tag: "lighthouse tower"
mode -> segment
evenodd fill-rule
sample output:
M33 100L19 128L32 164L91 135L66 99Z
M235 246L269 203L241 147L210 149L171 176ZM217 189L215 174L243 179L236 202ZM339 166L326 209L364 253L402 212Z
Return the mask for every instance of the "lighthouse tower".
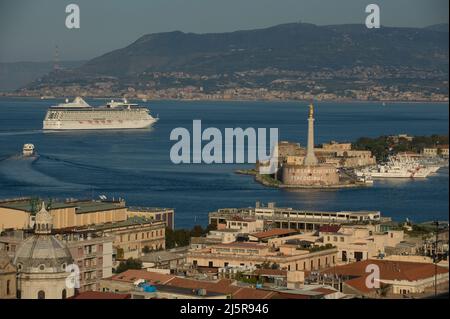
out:
M315 155L314 150L314 108L312 102L309 107L308 128L307 152L306 156L304 160L304 165L310 166L319 164L318 163L318 161Z

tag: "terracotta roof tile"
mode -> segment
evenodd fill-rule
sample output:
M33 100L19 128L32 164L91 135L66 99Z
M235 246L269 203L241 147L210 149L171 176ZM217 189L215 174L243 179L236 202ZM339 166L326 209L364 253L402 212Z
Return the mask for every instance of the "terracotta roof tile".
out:
M95 300L104 299L130 299L132 295L128 294L122 294L110 292L87 291L86 291L74 296L67 298L70 299L97 299Z
M118 274L111 277L112 280L128 282L132 283L140 279L142 279L152 283L164 284L176 277L175 276L154 272L150 272L143 270L136 270L128 270L124 272Z
M434 276L435 270L434 264L427 263L407 262L402 261L380 260L371 259L340 266L332 267L320 272L325 273L341 275L356 276L360 277L367 275L366 271L366 267L371 264L374 264L378 266L380 270L380 279L389 280L403 280L414 281L427 278ZM437 268L438 274L444 273L448 273L448 269L438 266Z

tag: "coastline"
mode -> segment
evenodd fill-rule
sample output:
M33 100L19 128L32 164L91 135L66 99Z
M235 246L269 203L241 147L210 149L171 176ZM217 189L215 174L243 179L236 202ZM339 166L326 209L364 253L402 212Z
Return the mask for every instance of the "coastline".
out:
M367 188L371 187L371 185L360 183L344 183L336 185L328 186L320 185L309 186L287 185L283 184L279 181L269 176L265 175L258 174L255 169L250 169L246 170L236 170L234 174L249 176L254 176L254 180L258 183L264 186L273 188L286 189L313 189L317 190L321 189L326 190L342 189L355 188Z
M266 102L289 103L309 103L311 100L303 99L237 99L202 99L196 98L192 99L180 98L148 98L145 103L156 101L201 102ZM421 100L373 100L351 99L319 99L315 102L326 103L354 103L377 104L387 103L404 104L440 104L449 105L450 101L430 100L423 101ZM4 92L0 92L0 98L36 100L48 101L66 99L69 96L58 96L46 98L41 98L40 96L18 95L10 95ZM119 95L99 96L91 96L87 95L82 97L89 99L98 100L107 100L113 98L118 98ZM129 100L136 101L142 101L142 98L128 97ZM388 105L383 106L388 108Z

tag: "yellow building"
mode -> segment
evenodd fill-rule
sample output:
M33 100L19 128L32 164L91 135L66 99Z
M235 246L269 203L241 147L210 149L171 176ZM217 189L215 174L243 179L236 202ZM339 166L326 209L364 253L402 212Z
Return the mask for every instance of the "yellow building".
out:
M71 202L55 202L50 205L49 210L52 216L54 225L54 229L58 229L80 227L97 224L124 221L127 217L127 209L124 201L75 201ZM33 199L26 198L24 199L12 200L0 202L0 231L7 229L24 229L33 228L34 224L34 217L36 209Z

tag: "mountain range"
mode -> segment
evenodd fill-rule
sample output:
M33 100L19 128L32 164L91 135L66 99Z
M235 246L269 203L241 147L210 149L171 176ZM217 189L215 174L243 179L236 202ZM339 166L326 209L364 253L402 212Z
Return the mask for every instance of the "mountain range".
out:
M320 26L304 23L289 23L261 29L219 33L196 34L177 31L144 35L126 47L112 51L81 64L42 76L26 87L30 89L95 82L104 77L115 79L119 86L140 83L147 80L146 75L158 72L182 72L203 76L272 69L296 72L310 72L342 70L349 70L357 68L380 67L386 69L415 71L417 70L448 77L448 24L419 28L382 27L378 29L369 29L364 26L355 24Z
M303 70L329 68L338 69L347 67L381 65L439 69L448 68L448 33L442 32L443 26L430 27L421 29L413 28L397 28L383 27L379 29L368 29L362 25L345 25L323 26L300 23L291 23L263 29L222 33L201 34L185 33L178 31L145 35L127 47L110 52L87 62L77 70L83 74L96 75L127 76L144 72L159 72L182 71L200 74L225 73L255 69L273 68L292 70Z

